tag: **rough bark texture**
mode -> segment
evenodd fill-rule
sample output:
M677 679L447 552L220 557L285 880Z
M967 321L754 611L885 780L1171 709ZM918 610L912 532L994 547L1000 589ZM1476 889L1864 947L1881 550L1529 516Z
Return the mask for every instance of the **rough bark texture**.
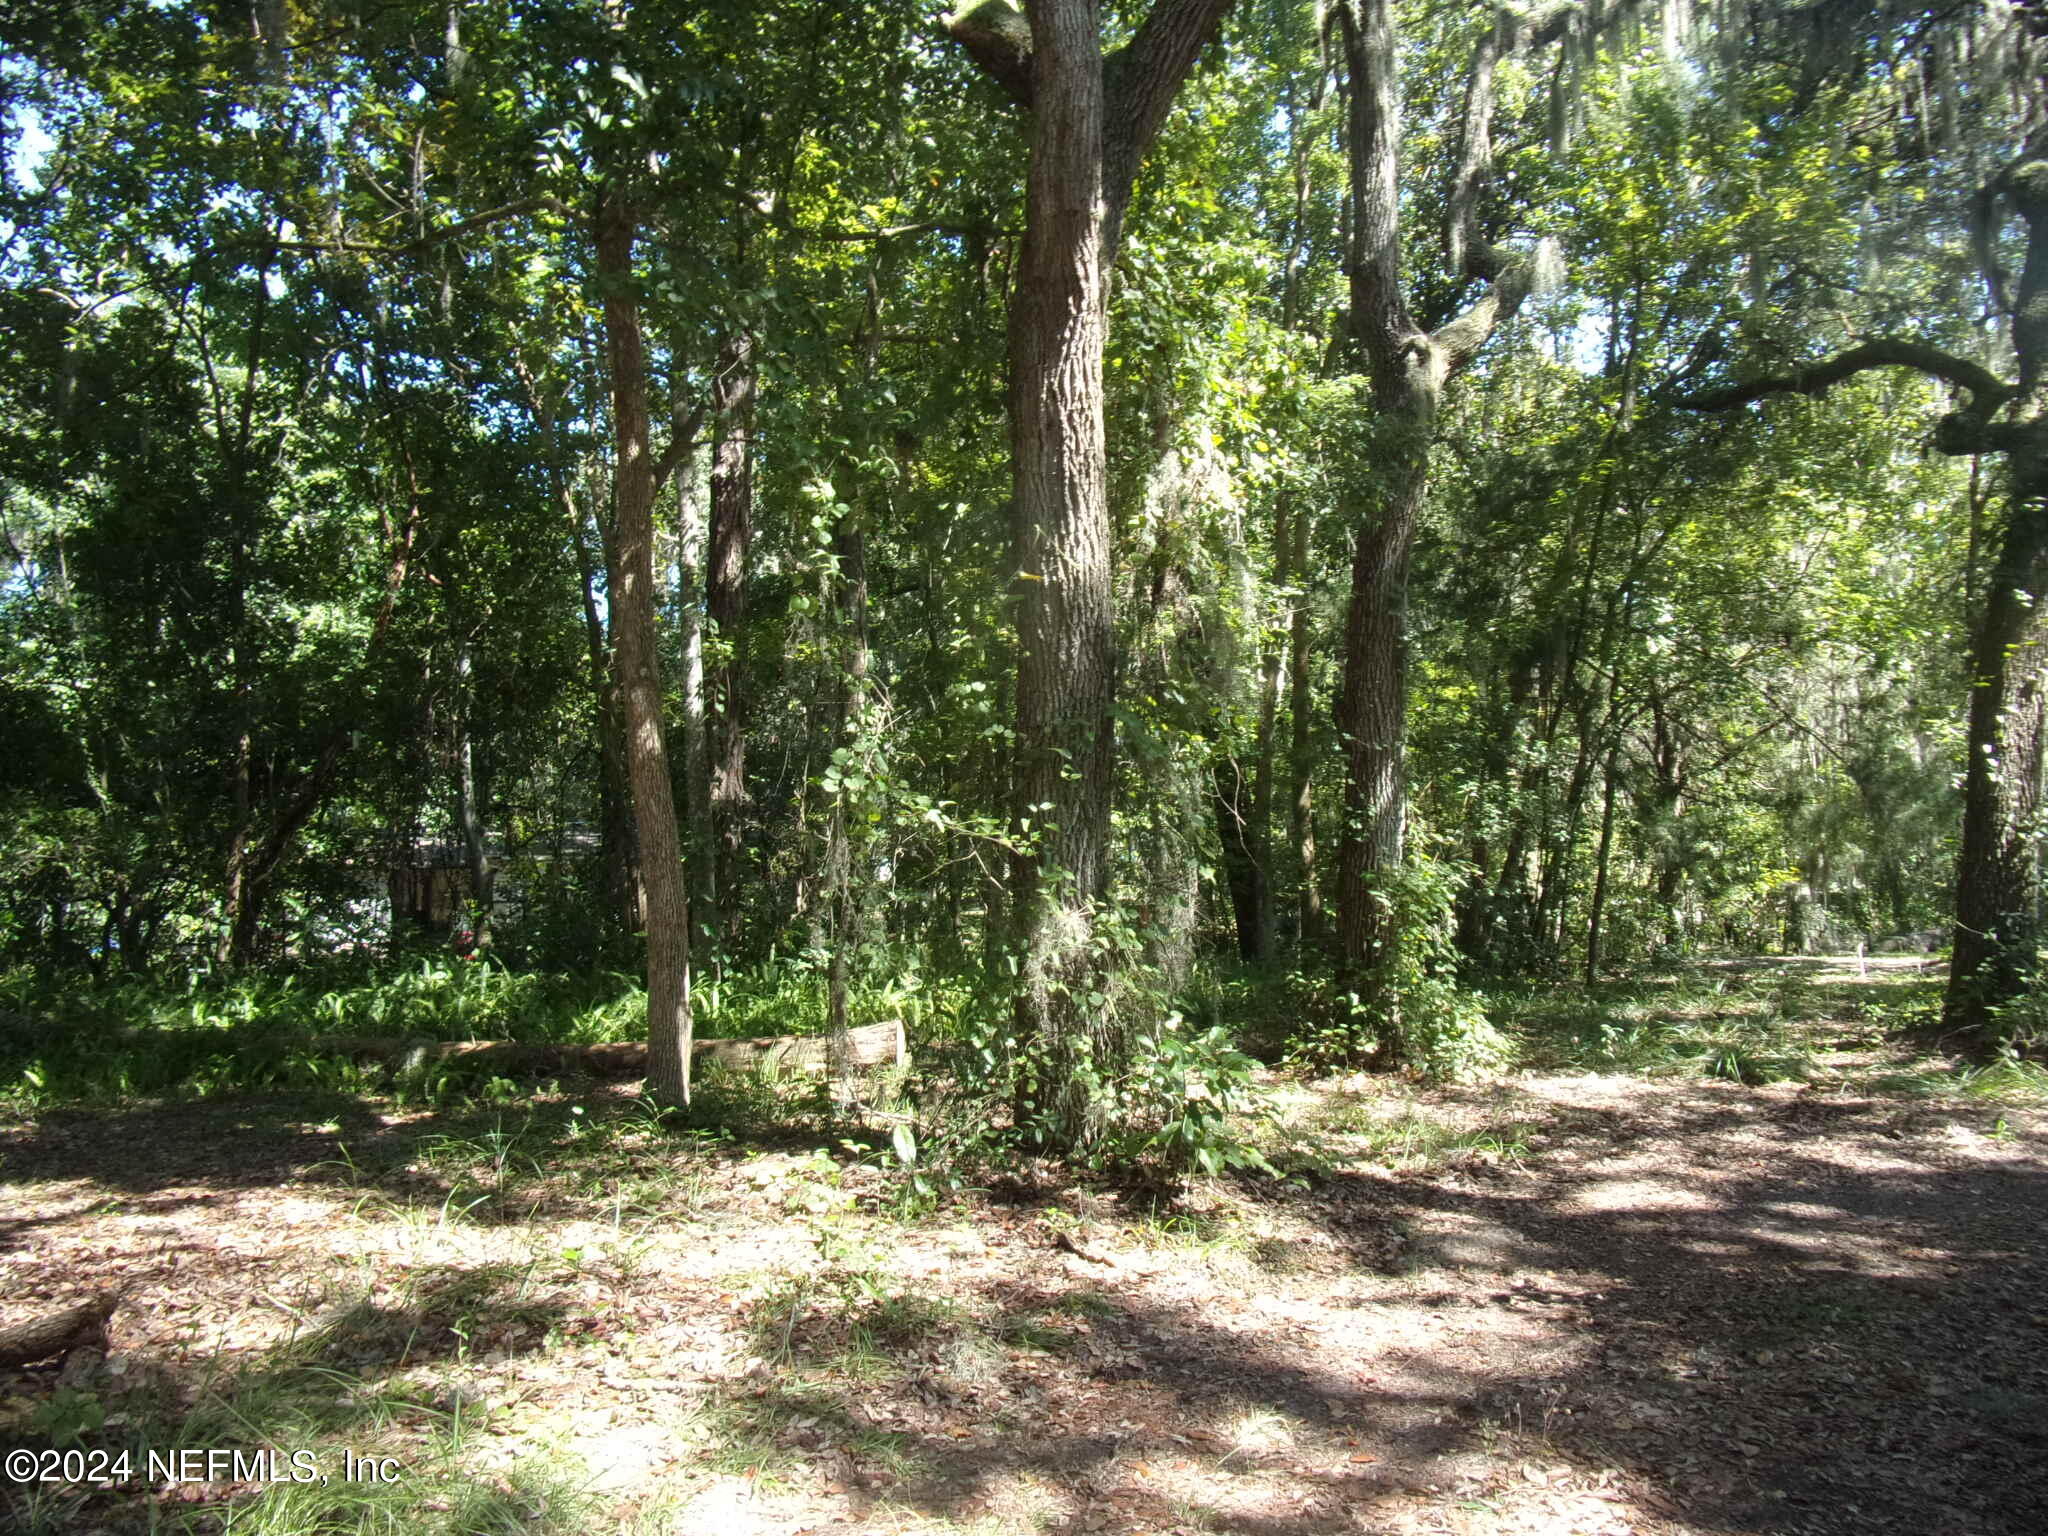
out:
M1337 12L1346 65L1352 326L1370 385L1373 449L1346 476L1343 512L1356 531L1336 722L1346 755L1346 786L1337 858L1336 980L1339 992L1355 995L1371 1015L1385 1047L1397 1039L1397 1023L1385 992L1386 911L1373 886L1402 864L1405 820L1406 605L1410 552L1427 482L1427 457L1445 370L1438 349L1410 314L1403 286L1398 169L1399 133L1396 42L1389 0L1362 0Z
M1990 1011L2027 989L2041 938L2039 845L2044 738L2044 673L2048 667L2048 514L2048 464L2037 451L2010 463L2014 494L2000 558L1993 568L1972 648L1964 813L1958 863L1954 940L1944 1018L1949 1027L1987 1037L1996 1027Z
M1520 305L1529 288L1529 266L1480 241L1471 208L1489 168L1493 70L1502 44L1490 37L1475 56L1467 93L1464 132L1446 232L1458 276L1487 280L1485 291L1466 311L1429 333L1413 315L1404 285L1399 166L1399 56L1391 0L1343 0L1332 9L1345 78L1351 327L1368 384L1371 424L1346 473L1341 508L1356 530L1337 722L1346 755L1345 805L1337 858L1336 974L1339 993L1357 996L1389 1061L1399 1042L1397 1002L1388 989L1392 934L1379 888L1403 863L1405 822L1406 610L1410 555L1427 484L1429 454L1444 385Z
M651 454L644 347L631 267L637 216L614 190L600 204L596 226L597 269L600 276L616 444L614 557L609 587L615 667L625 726L627 768L637 832L647 938L648 1092L668 1102L688 1103L691 1047L689 920L669 764L663 737L653 569L655 470Z
M678 471L678 610L680 615L682 756L684 763L684 799L688 821L688 853L686 861L691 909L700 936L707 936L704 925L717 910L717 865L719 845L712 807L711 746L703 647L705 612L709 488L707 455L694 451Z
M1033 1112L1049 1117L1060 1141L1085 1140L1092 1111L1079 1076L1091 1054L1113 1065L1118 1052L1091 943L1093 909L1106 892L1113 739L1113 610L1102 365L1106 332L1108 191L1104 184L1105 99L1095 7L1075 0L1050 0L1033 8L1033 119L1025 236L1009 323L1015 506L1013 544L1020 600L1015 791L1019 825L1028 825L1036 845L1012 865L1011 898L1019 972L1017 1035L1045 1050L1048 1079Z
M1087 1141L1100 1111L1087 1088L1088 1064L1108 1076L1121 1067L1126 1045L1107 1005L1092 912L1106 892L1114 739L1114 673L1111 527L1106 488L1103 377L1109 275L1136 171L1201 47L1230 0L1158 0L1130 44L1105 60L1096 5L1089 0L1035 0L1026 33L1002 0L988 0L951 16L948 28L983 68L1031 112L1025 233L1010 310L1010 410L1013 446L1015 579L1020 587L1015 813L1035 844L1011 866L1011 906L1018 973L1017 1036L1042 1052L1044 1080L1024 1087L1019 1107L1059 1145Z
M106 1348L106 1324L121 1299L118 1294L107 1294L59 1313L33 1318L0 1330L0 1368L16 1368L84 1347Z

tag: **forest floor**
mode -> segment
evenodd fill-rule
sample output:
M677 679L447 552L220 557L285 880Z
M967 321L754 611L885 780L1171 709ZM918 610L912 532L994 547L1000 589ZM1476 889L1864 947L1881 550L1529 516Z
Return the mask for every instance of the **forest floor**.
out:
M1328 1533L2037 1533L2048 1528L2048 1118L2038 1095L1992 1095L1897 1043L1887 1010L1928 983L1916 961L1757 964L1573 1005L1612 1047L1684 1013L1768 1033L1801 1067L1776 1082L1761 1044L1706 1058L1709 1070L1533 1069L1485 1087L1429 1090L1378 1079L1278 1079L1264 1146L1290 1178L1207 1181L1171 1199L1063 1183L1029 1170L914 1218L882 1209L888 1175L833 1148L675 1136L621 1091L413 1111L360 1095L50 1111L0 1126L0 1326L124 1285L107 1357L0 1374L0 1445L309 1451L327 1483L178 1482L137 1469L118 1486L0 1487L0 1525L32 1531L632 1531L717 1536L810 1532ZM391 1486L345 1478L342 1453L390 1458Z

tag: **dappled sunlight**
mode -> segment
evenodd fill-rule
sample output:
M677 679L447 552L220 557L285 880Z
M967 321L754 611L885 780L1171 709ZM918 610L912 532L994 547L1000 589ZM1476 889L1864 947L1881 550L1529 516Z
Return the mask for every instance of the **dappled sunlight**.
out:
M995 1536L1026 1529L1320 1536L1339 1532L1774 1533L1814 1518L1849 1480L1881 1488L1906 1510L1959 1501L2022 1441L2042 1390L1987 1334L2042 1277L2045 1118L2039 1110L1610 1073L1532 1077L1489 1087L1290 1085L1293 1120L1323 1135L1330 1159L1285 1181L1201 1182L1180 1193L1043 1185L904 1224L875 1208L886 1183L874 1163L785 1144L708 1143L650 1132L626 1105L577 1116L561 1105L320 1116L189 1105L106 1115L129 1149L95 1171L93 1117L16 1132L11 1267L77 1276L12 1304L59 1300L88 1276L125 1277L147 1303L118 1312L102 1400L227 1375L289 1405L324 1371L350 1372L350 1393L328 1392L329 1436L358 1424L462 1425L461 1465L493 1479L549 1465L626 1529L779 1533L808 1528ZM1944 1450L1913 1486L1893 1484L1895 1425L1911 1414Z

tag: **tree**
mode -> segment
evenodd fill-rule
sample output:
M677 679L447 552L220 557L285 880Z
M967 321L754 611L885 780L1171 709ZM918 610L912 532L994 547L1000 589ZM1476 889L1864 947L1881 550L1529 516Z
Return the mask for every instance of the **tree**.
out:
M1055 1143L1072 1146L1088 1140L1101 1109L1087 1085L1090 1073L1115 1073L1125 1049L1093 950L1093 912L1107 890L1112 770L1115 747L1111 522L1106 488L1103 362L1110 278L1139 166L1199 52L1231 0L1156 0L1130 42L1105 55L1096 6L1089 0L1032 0L1026 17L1004 0L979 0L948 17L949 32L1031 118L1024 235L1010 303L1009 392L1014 474L1013 555L1020 589L1014 801L1017 826L1033 843L1011 863L1010 892L1017 970L1017 1038L1045 1052L1035 1111Z
M1507 7L1492 8L1468 55L1457 154L1447 176L1441 238L1448 283L1429 296L1439 301L1477 282L1483 291L1463 309L1432 325L1418 304L1405 271L1413 259L1404 230L1401 170L1402 61L1391 0L1345 0L1330 10L1343 68L1349 189L1350 330L1364 374L1364 405L1345 469L1343 517L1353 532L1351 592L1344 634L1337 723L1346 751L1346 789L1337 855L1336 985L1363 1006L1388 1060L1400 1053L1399 1005L1389 986L1395 939L1386 885L1403 866L1407 795L1404 766L1408 680L1406 622L1411 559L1444 390L1525 300L1537 274L1533 255L1493 244L1480 214L1492 174L1498 71L1503 61L1560 41L1589 48L1596 29L1592 7L1550 6L1533 19Z
M1935 426L1931 444L1943 454L2001 456L2006 479L2005 515L1969 646L1969 701L1961 841L1956 869L1953 951L1943 1013L1946 1026L1988 1047L1996 1041L1998 1010L2026 988L2035 970L2041 933L2038 851L2044 758L2048 751L2048 624L2038 599L2048 592L2048 320L2048 130L2038 125L2044 104L2029 44L2046 30L2037 9L2018 7L2011 16L1987 7L1963 18L1971 67L1958 69L1956 33L1915 6L1882 17L1912 66L1900 74L1922 92L1913 131L1865 148L1861 160L1877 160L1874 148L1929 166L1938 182L1968 171L1975 154L1959 154L1958 124L1967 109L1977 132L2025 134L2025 141L1976 187L1968 209L1971 243L1994 313L2005 320L2013 360L2010 378L1934 342L1893 334L1862 341L1824 360L1695 392L1679 403L1694 411L1727 411L1783 394L1819 395L1870 370L1904 368L1945 386L1959 398ZM1854 79L1857 54L1823 57L1827 71Z

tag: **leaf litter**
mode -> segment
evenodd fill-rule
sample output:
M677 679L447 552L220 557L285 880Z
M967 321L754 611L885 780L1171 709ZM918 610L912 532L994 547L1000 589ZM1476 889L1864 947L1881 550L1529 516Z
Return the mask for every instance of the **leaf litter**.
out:
M59 1392L91 1396L112 1435L145 1421L174 1436L223 1378L316 1359L344 1399L380 1393L480 1423L459 1454L475 1477L507 1476L541 1458L575 1469L586 1529L716 1532L1495 1533L1626 1536L2032 1533L2048 1528L2048 1115L1842 1091L1585 1073L1525 1076L1489 1090L1409 1090L1346 1079L1290 1087L1339 1149L1361 1106L1461 1123L1512 1113L1516 1137L1435 1162L1338 1157L1287 1181L1201 1184L1175 1201L1043 1180L983 1193L917 1222L879 1215L880 1172L829 1158L622 1133L601 1157L549 1143L513 1178L498 1144L429 1116L356 1106L343 1126L276 1104L205 1104L52 1115L1 1129L0 1326L124 1286L107 1356L61 1383L57 1362L0 1374L0 1436L42 1446ZM41 1506L46 1529L143 1530L170 1509L210 1530L247 1491L125 1488ZM593 1125L631 1104L588 1100Z

